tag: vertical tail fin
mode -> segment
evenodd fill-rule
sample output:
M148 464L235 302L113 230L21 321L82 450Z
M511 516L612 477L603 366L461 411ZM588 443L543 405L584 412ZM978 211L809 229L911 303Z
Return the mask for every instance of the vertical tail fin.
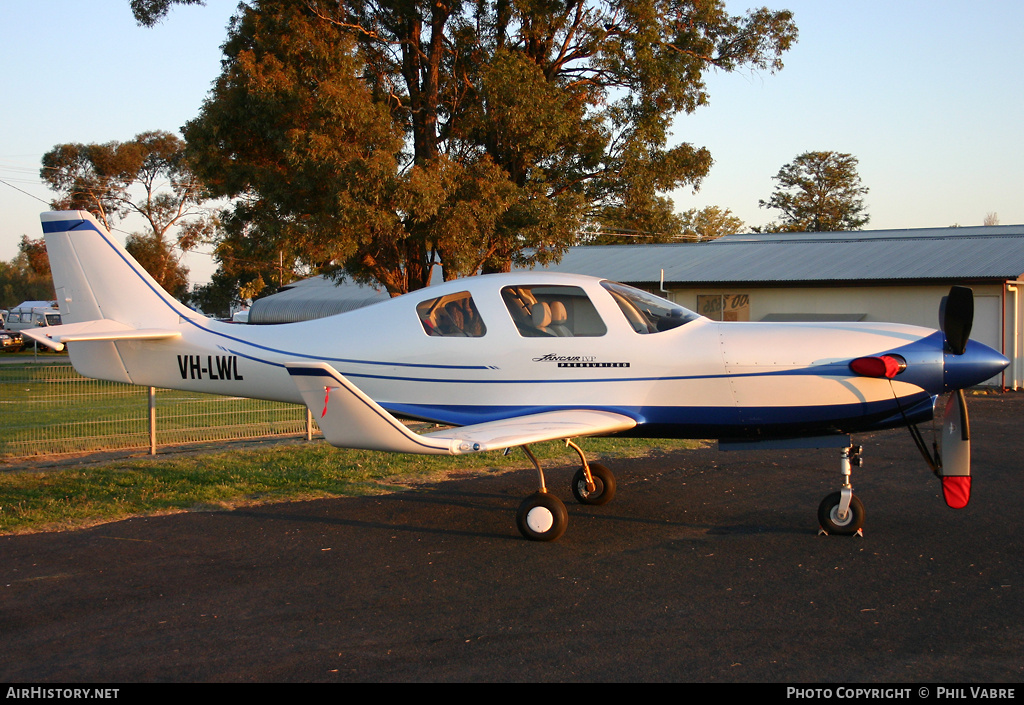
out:
M175 325L184 317L195 317L195 313L171 297L127 252L92 215L83 211L43 212L41 219L59 307L64 323L78 323L95 320L112 320L137 329Z
M42 213L41 221L63 325L36 329L26 334L46 345L60 350L67 343L72 365L84 376L134 384L116 341L135 339L157 340L180 337L180 321L198 315L172 298L89 213L78 211Z

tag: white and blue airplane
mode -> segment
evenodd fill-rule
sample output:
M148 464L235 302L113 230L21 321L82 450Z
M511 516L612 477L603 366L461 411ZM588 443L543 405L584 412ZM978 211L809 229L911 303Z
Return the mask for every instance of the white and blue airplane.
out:
M453 455L522 447L537 470L538 490L524 500L517 514L518 529L530 540L556 540L568 525L565 505L545 487L544 473L528 445L562 439L579 454L581 464L572 481L572 494L583 504L605 504L615 495L615 478L605 466L589 462L573 438L602 435L718 439L721 447L835 447L841 449L842 486L823 500L817 514L823 531L833 534L857 534L864 523L864 508L850 485L851 466L859 465L859 448L850 443L850 434L907 426L933 471L941 478L947 504L964 507L970 495L969 433L963 389L990 379L1009 365L1005 356L968 338L974 313L971 290L955 286L943 301L942 331L888 323L717 323L641 290L593 277L539 272L519 272L455 280L332 317L270 326L228 324L208 319L170 297L88 212L45 212L41 217L63 325L24 332L47 346L68 349L73 365L83 376L132 384L306 404L329 443L336 446L405 453ZM928 450L915 424L932 419L938 397L947 393L941 450ZM433 422L446 428L423 434L413 433L401 419Z

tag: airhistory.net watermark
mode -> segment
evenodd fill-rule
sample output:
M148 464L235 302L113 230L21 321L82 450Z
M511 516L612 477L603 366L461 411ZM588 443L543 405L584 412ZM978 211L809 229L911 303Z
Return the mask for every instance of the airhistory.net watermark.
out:
M50 687L7 687L6 692L6 698L11 699L66 699L70 700L89 699L117 699L119 688L72 688Z

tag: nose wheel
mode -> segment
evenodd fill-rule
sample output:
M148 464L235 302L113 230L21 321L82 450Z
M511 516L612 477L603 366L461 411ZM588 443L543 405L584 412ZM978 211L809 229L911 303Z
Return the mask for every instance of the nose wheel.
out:
M843 483L841 489L826 496L819 505L818 516L820 532L829 535L861 535L865 517L865 509L860 499L854 496L850 479L852 466L860 467L862 463L861 454L862 446L852 446L841 451L841 470L843 477Z
M826 534L845 535L854 535L861 532L865 516L864 506L860 499L851 494L844 510L842 490L828 495L822 501L818 509L818 517L821 528Z

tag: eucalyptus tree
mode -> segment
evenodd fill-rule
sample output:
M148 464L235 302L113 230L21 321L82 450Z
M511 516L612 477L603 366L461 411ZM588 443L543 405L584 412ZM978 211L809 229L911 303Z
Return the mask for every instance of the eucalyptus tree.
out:
M186 293L188 269L181 264L181 255L212 234L212 220L203 206L205 196L201 185L185 159L185 142L177 136L163 131L152 131L140 134L130 141L95 144L68 143L57 145L43 156L40 177L59 195L50 203L56 210L81 209L93 213L110 229L131 215L141 218L147 225L145 231L129 234L125 246L161 285L180 299Z
M869 189L863 185L857 170L858 160L850 154L830 151L804 152L782 168L773 179L777 182L774 192L767 201L758 201L761 207L781 210L781 220L764 228L770 231L812 232L854 230L862 228L869 220L864 199Z
M680 231L666 232L648 232L623 229L600 229L587 232L581 244L594 245L647 244L668 243L683 241L698 242L716 239L723 236L742 232L746 226L743 220L733 214L730 209L716 206L707 206L701 209L692 208L677 216L681 226Z
M340 264L355 278L382 283L395 295L428 284L435 262L443 262L445 278L508 268L556 258L588 229L625 229L679 235L686 225L666 194L683 186L698 187L713 163L708 149L669 136L675 118L708 103L707 71L776 70L798 34L790 12L758 9L736 17L715 0L304 0L255 0L241 7L229 28L222 73L198 116L183 129L195 166L218 195L238 198L238 246L251 237L316 270Z

